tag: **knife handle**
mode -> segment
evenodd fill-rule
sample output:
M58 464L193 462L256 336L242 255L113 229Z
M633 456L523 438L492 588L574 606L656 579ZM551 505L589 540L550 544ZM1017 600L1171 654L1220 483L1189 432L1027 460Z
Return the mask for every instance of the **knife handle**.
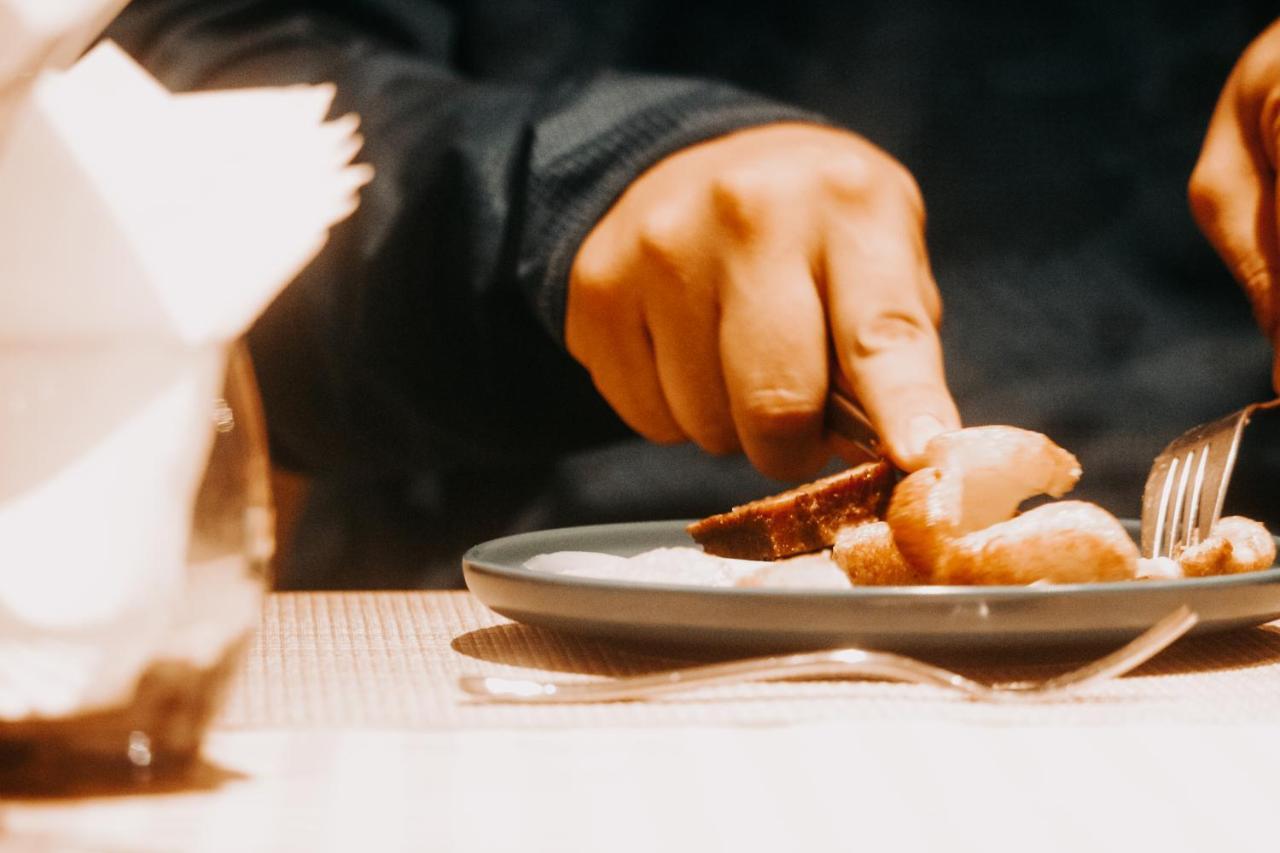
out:
M874 458L884 458L885 454L880 436L873 426L867 414L853 399L837 388L832 387L829 394L825 414L825 424L828 431L839 436Z

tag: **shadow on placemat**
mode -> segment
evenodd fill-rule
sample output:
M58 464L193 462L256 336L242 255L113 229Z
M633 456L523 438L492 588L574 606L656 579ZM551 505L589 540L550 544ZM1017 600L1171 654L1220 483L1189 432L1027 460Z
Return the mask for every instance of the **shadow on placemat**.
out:
M474 630L460 635L451 642L451 648L460 654L482 661L549 671L607 676L639 674L667 669L706 659L666 649L616 643L552 629L510 623Z
M1194 636L1181 640L1134 672L1140 675L1178 675L1209 671L1241 670L1262 667L1280 663L1280 629L1271 624L1202 636Z
M481 661L547 671L604 676L642 674L696 663L744 657L738 654L680 648L656 648L587 637L551 629L511 623L474 630L456 637L450 645L456 652ZM1137 676L1172 676L1248 669L1280 664L1280 627L1270 625L1182 639L1132 673ZM1109 648L1095 649L1054 649L963 652L921 655L923 659L991 682L1051 675L1109 652Z

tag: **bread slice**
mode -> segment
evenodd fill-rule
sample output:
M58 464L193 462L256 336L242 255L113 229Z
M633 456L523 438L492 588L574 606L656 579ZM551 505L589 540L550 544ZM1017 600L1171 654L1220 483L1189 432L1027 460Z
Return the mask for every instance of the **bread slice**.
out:
M822 549L832 545L838 530L844 526L881 518L895 479L894 469L887 461L867 463L772 496L760 499L690 524L686 530L709 554L744 559L771 560Z

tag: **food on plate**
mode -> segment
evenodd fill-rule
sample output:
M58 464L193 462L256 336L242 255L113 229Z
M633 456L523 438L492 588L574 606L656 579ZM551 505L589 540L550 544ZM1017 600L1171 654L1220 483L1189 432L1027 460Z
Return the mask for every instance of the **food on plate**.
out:
M874 521L842 528L837 534L832 549L832 558L854 585L908 585L928 583L928 575L906 562L895 542L891 528L886 521Z
M1131 536L1114 516L1095 504L1079 501L1052 501L1018 514L1021 503L1040 494L1058 499L1072 489L1082 473L1076 457L1041 434L1009 426L965 428L936 436L926 447L923 466L893 487L883 519L862 517L842 527L820 547L831 546L831 557L853 585L949 585L1071 583L1143 579L1167 579L1254 571L1270 567L1276 559L1275 541L1262 524L1236 516L1220 520L1207 540L1182 552L1177 558L1142 559ZM802 487L746 506L771 508L770 521L779 528L785 527L786 499L811 487Z
M946 544L933 566L931 582L939 584L1026 584L1042 581L1054 583L1076 583L1133 579L1140 555L1137 546L1116 518L1095 504L1079 501L1065 501L1037 507L1011 518L966 534Z
M1178 559L1185 576L1192 577L1249 572L1268 568L1275 563L1276 555L1276 542L1261 523L1237 515L1219 519L1212 527L1210 534L1206 539L1184 550Z
M1073 488L1082 471L1076 458L1039 433L1006 426L984 426L943 433L926 444L923 467L906 477L894 491L887 518L906 560L930 575L950 543L962 536L1012 518L1021 502L1042 493L1058 498Z
M848 588L849 582L824 550L775 561L757 561L714 556L694 547L664 547L653 549L628 557L596 552L576 551L561 551L538 555L525 562L525 567L534 572L626 582L720 587L835 589Z
M691 547L656 548L630 557L586 551L561 551L538 555L525 562L525 566L533 571L570 576L655 583L681 583L719 587L734 586L738 579L761 567L760 563L715 557Z
M711 516L689 525L688 532L707 553L719 556L757 560L773 560L797 554L818 551L833 545L838 530L845 526L881 518L894 480L893 469L886 461L867 463L784 492L736 507L727 512Z
M1165 580L1178 579L1185 576L1181 565L1177 560L1164 556L1159 557L1140 557L1135 575L1135 579L1150 580Z
M905 560L932 584L1025 584L1038 581L1073 582L1117 580L1134 578L1139 556L1137 546L1115 517L1093 504L1073 500L1042 505L1015 517L1020 503L1041 493L1059 497L1072 488L1082 472L1076 458L1041 434L1007 426L988 426L960 430L936 436L925 448L926 466L907 476L894 490L886 518Z
M1058 499L1072 489L1082 473L1076 457L1041 434L1009 426L983 426L936 435L926 447L923 467L894 484L896 473L886 462L869 463L690 524L687 531L703 548L659 548L629 557L579 552L559 552L535 557L525 564L532 570L615 580L734 587L846 588L853 586L962 585L1020 585L1198 577L1268 569L1276 561L1276 543L1263 525L1242 517L1219 519L1208 538L1173 558L1142 558L1131 536L1114 516L1095 504L1075 500L1047 502L1019 514L1021 503L1040 494Z
M842 569L834 562L829 551L823 551L798 555L775 561L762 561L757 568L739 579L734 586L746 588L785 589L849 589L849 581Z

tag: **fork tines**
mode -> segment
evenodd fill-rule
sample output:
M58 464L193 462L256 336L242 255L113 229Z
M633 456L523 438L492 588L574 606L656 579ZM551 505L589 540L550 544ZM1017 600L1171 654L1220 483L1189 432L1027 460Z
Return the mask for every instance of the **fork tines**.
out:
M1217 420L1192 428L1175 439L1155 458L1143 494L1141 532L1141 548L1144 556L1177 558L1182 551L1206 538L1221 514L1226 491L1235 463L1244 426L1256 411L1280 405L1280 399L1266 403L1253 404Z

